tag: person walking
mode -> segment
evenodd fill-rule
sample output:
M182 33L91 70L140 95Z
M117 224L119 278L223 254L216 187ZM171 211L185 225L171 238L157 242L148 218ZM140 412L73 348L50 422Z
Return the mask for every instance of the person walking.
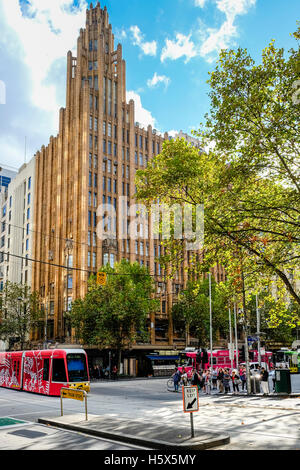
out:
M261 387L263 395L268 395L269 393L269 385L268 383L269 375L268 371L264 368L261 368Z
M223 382L224 376L224 371L221 367L218 372L217 380L218 380L219 393L224 393L224 386Z
M178 369L176 368L175 367L175 371L173 375L172 375L174 386L174 392L178 392L180 380L181 379L181 375Z
M232 380L233 390L233 394L236 394L237 391L239 394L239 387L240 379L236 371L232 371L231 380Z

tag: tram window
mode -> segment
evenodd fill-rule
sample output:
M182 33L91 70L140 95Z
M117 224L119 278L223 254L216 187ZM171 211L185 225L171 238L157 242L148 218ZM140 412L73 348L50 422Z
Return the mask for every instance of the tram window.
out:
M45 381L49 381L49 359L44 359L43 374L43 380Z
M53 365L52 380L55 382L66 382L67 380L66 374L65 365L64 359L53 359Z
M69 381L74 382L87 381L88 379L86 360L85 356L81 354L69 354L68 353L67 358Z

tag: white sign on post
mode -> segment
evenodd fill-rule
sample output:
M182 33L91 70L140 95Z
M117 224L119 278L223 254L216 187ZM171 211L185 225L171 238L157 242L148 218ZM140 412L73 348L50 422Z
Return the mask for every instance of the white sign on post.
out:
M191 438L195 437L193 418L193 413L199 411L199 396L198 387L196 386L187 386L182 388L183 392L183 408L185 413L189 413L190 415L191 431Z
M188 387L183 387L183 399L184 411L185 413L189 413L198 412L199 410L199 396L198 387L196 386L190 386Z

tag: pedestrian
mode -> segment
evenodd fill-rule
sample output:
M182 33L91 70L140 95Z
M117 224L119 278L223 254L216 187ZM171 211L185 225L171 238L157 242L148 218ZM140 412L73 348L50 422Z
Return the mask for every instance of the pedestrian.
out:
M228 369L225 369L223 378L223 382L225 390L225 394L228 394L226 393L230 392L230 381L231 377Z
M181 375L177 367L176 366L175 371L172 376L174 385L174 392L178 392L180 379L181 377Z
M272 379L273 385L273 394L276 391L275 386L276 385L275 370L272 366L271 369L269 373L269 377Z
M112 376L113 380L117 380L117 376L118 370L117 366L115 365L112 370Z
M268 383L269 375L268 371L264 368L261 368L261 373L260 377L261 383L261 387L263 395L268 395L269 393L269 385Z
M218 371L218 376L217 376L219 391L219 393L224 393L224 386L223 382L224 376L224 371L221 367Z
M232 381L233 388L233 392L235 395L237 391L239 394L239 389L240 379L236 371L232 371L231 379Z
M197 386L198 390L200 389L200 378L199 374L195 368L192 369L191 385Z
M181 381L183 386L187 386L188 379L187 374L187 373L184 367L182 367Z
M214 369L212 373L212 380L213 390L217 390L217 383L218 377L218 373L217 369Z
M206 374L205 381L205 393L207 394L211 394L211 386L212 382L210 381L212 381L211 377L211 372L208 370Z
M247 381L246 373L246 369L247 368L243 367L240 372L240 378L242 387L242 391L244 391L246 389Z

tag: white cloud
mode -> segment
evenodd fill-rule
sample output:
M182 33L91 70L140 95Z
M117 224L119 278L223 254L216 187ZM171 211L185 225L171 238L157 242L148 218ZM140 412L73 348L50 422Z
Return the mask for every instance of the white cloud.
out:
M147 79L147 83L148 87L153 88L157 87L160 83L163 83L167 89L168 85L169 86L171 80L170 79L170 78L164 75L159 75L155 72L152 78L148 80Z
M157 45L156 41L148 42L144 41L144 36L137 25L129 27L133 37L133 44L137 46L142 50L145 55L156 56L157 50Z
M256 4L256 0L216 0L217 8L224 13L225 13L227 19L230 20L234 21L235 17L238 15L242 15L247 13L250 8Z
M217 8L219 11L225 14L226 19L219 29L215 28L209 28L207 27L205 31L200 33L205 36L200 48L200 56L205 57L208 62L212 62L216 58L216 54L220 52L221 49L225 49L231 47L233 38L238 36L237 26L234 23L237 16L246 14L251 7L255 6L257 0L215 0Z
M167 39L165 42L165 46L162 51L161 56L161 61L163 62L167 59L176 60L182 57L186 57L185 63L189 61L189 60L197 55L197 51L194 43L190 40L191 34L187 36L177 32L176 36L176 40L174 41Z
M140 95L133 91L128 91L126 94L126 99L128 103L131 99L135 102L135 122L139 122L141 126L142 127L147 128L149 124L150 125L154 128L155 128L156 119L152 116L151 112L143 108Z
M206 2L206 0L193 0L195 1L195 5L196 7L200 7L203 8Z
M32 78L32 101L35 106L54 113L58 112L59 104L56 98L56 90L55 83L45 83L52 66L59 59L66 58L67 50L73 50L76 43L78 29L84 24L85 18L86 3L82 0L79 1L79 5L75 10L72 0L30 0L28 5L23 14L18 0L11 0L8 2L2 2L2 10L4 17L5 24L13 31L22 51L23 57L23 61L30 71Z
M65 105L65 88L66 60L68 50L75 50L79 30L85 23L85 18L87 3L83 0L79 0L77 8L73 4L73 0L29 0L23 3L16 0L0 1L0 44L1 54L0 73L1 79L5 81L7 94L6 106L2 106L0 120L0 147L3 158L17 166L23 163L24 147L24 139L27 134L27 140L28 160L43 144L47 145L50 135L56 135L58 130L59 108Z

